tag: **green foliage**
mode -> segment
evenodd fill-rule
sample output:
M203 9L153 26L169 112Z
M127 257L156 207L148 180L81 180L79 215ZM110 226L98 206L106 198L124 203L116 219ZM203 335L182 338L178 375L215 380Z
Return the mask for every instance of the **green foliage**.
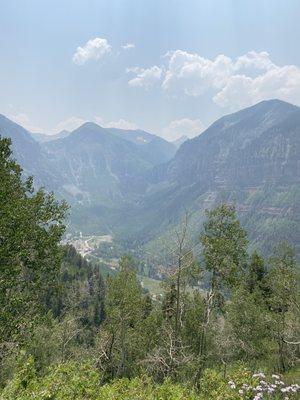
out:
M224 204L208 212L203 232L200 238L203 252L200 264L207 282L201 286L207 290L191 290L192 284L201 280L199 264L195 258L188 239L187 217L175 235L175 247L172 251L172 267L160 296L153 298L142 288L136 275L143 271L131 256L123 256L114 275L103 278L99 266L82 258L72 246L61 246L60 241L64 230L63 221L66 211L65 204L56 202L52 194L46 194L43 190L35 191L31 179L22 182L21 169L11 158L9 141L0 139L0 356L0 384L4 386L0 398L21 400L38 399L104 399L178 399L217 399L253 400L258 378L245 368L232 369L240 361L252 369L263 368L284 371L295 370L299 351L299 277L293 251L286 245L280 246L268 263L254 251L249 259L247 251L247 237L236 216L234 207ZM276 387L273 398L278 398L280 387Z
M73 399L95 399L99 390L99 377L98 373L90 364L82 363L73 363L63 364L50 368L47 375L41 378L36 377L33 360L30 357L23 367L22 367L3 391L2 396L3 400L22 400L37 399L41 400L52 399L62 400Z
M281 400L287 397L291 400L296 400L300 387L296 384L287 385L282 381L282 377L276 375L268 376L261 372L255 374L243 366L233 368L227 376L214 369L207 369L200 380L200 390L196 391L190 387L172 382L169 378L160 384L156 384L149 376L144 375L131 379L126 378L116 379L106 385L100 385L100 376L98 370L90 363L83 362L79 363L70 362L52 366L44 377L37 377L33 360L30 356L23 361L13 378L0 394L1 400L29 400L33 399L44 400L71 400L75 399L82 400L126 400L130 399L143 400L247 400L269 399Z
M228 345L230 348L232 357L237 360L241 360L258 368L263 362L266 366L268 362L268 357L274 350L274 344L271 339L270 334L270 322L271 318L265 301L261 293L257 289L252 293L241 287L235 291L229 303L226 308L226 323L228 326L228 336L229 340Z
M251 293L257 289L261 290L261 291L265 292L267 291L266 284L265 279L266 281L267 271L265 266L264 259L255 251L254 251L251 256L251 257L248 270L248 275L246 278L246 284L247 288Z
M120 261L120 272L115 276L108 279L107 286L106 308L105 310L107 318L101 331L98 344L101 350L102 356L99 363L105 377L110 378L128 376L132 376L136 360L141 350L139 346L139 328L144 318L143 311L143 300L141 287L137 279L135 261L129 256L123 256Z
M0 365L6 354L16 345L23 342L43 314L47 309L47 300L55 291L57 287L57 281L60 265L61 253L59 244L64 231L63 223L67 208L64 202L58 204L52 193L48 194L42 189L35 192L32 179L22 180L22 171L20 167L11 157L10 140L0 138L0 280Z
M204 231L200 238L203 248L203 253L206 269L212 273L213 284L218 285L224 284L231 288L237 285L245 267L247 256L247 234L241 227L236 215L234 207L226 204L221 204L219 207L207 212L207 220L204 224Z
M272 316L271 332L272 338L276 341L278 348L278 365L279 371L283 372L295 363L297 358L297 345L293 344L300 333L299 292L299 275L297 271L297 267L293 249L284 243L276 247L274 257L270 258L271 269L269 273L267 282L270 294L268 299L268 303Z
M168 380L161 385L156 385L147 377L137 378L130 380L126 378L116 380L109 384L100 387L100 377L98 372L91 364L85 363L73 363L61 364L51 368L45 376L40 378L36 376L33 359L29 358L15 375L13 379L0 394L2 400L26 400L35 399L44 400L48 399L63 400L79 399L86 400L114 400L137 399L154 400L158 399L163 400L197 400L193 392L177 384L173 384Z

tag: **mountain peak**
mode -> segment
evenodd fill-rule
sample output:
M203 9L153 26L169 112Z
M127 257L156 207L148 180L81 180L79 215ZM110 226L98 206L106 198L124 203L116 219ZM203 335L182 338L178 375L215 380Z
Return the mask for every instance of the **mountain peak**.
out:
M102 130L106 129L102 127L94 122L85 122L73 131L72 133L77 131L80 130L86 129L91 130Z
M252 110L256 110L254 111L260 110L265 111L277 109L278 110L295 110L300 108L297 106L282 100L278 99L272 99L268 100L264 100L257 103L241 111Z

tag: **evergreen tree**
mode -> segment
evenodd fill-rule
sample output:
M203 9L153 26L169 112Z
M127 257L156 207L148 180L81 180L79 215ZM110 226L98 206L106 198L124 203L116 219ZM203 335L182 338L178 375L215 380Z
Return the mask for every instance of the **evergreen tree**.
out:
M267 294L266 282L267 272L264 260L256 251L254 251L251 256L249 264L248 272L248 276L246 278L246 286L250 293L252 293L257 289L261 290L266 296Z

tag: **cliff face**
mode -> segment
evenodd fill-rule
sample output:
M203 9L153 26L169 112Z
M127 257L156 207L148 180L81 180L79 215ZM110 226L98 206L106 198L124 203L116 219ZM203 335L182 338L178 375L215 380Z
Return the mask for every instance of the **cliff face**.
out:
M280 240L289 240L297 246L300 236L300 108L278 100L272 100L259 103L252 107L224 117L212 124L207 130L197 137L184 143L170 162L154 169L151 176L151 189L145 201L145 208L150 213L150 203L159 210L157 218L152 217L153 225L157 225L159 221L164 221L164 231L174 223L166 221L176 221L185 210L191 211L195 231L200 230L205 209L213 206L222 201L231 202L235 204L244 225L250 231L250 241L259 247L270 247Z
M300 108L277 100L260 103L252 107L222 118L212 125L198 137L183 144L174 158L167 166L165 179L182 185L197 182L210 187L229 187L233 186L244 187L262 183L287 182L299 182L299 167L298 163L300 146Z

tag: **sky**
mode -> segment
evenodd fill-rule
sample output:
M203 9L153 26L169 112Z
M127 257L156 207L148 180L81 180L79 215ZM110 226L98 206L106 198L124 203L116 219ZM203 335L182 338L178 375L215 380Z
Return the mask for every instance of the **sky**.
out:
M219 117L266 99L278 98L300 106L300 53L299 49L300 29L300 0L292 0L118 0L0 0L0 112L33 132L53 134L65 129L73 130L85 121L93 121L105 127L112 126L127 129L143 129L173 141L183 134L192 137L199 134Z

